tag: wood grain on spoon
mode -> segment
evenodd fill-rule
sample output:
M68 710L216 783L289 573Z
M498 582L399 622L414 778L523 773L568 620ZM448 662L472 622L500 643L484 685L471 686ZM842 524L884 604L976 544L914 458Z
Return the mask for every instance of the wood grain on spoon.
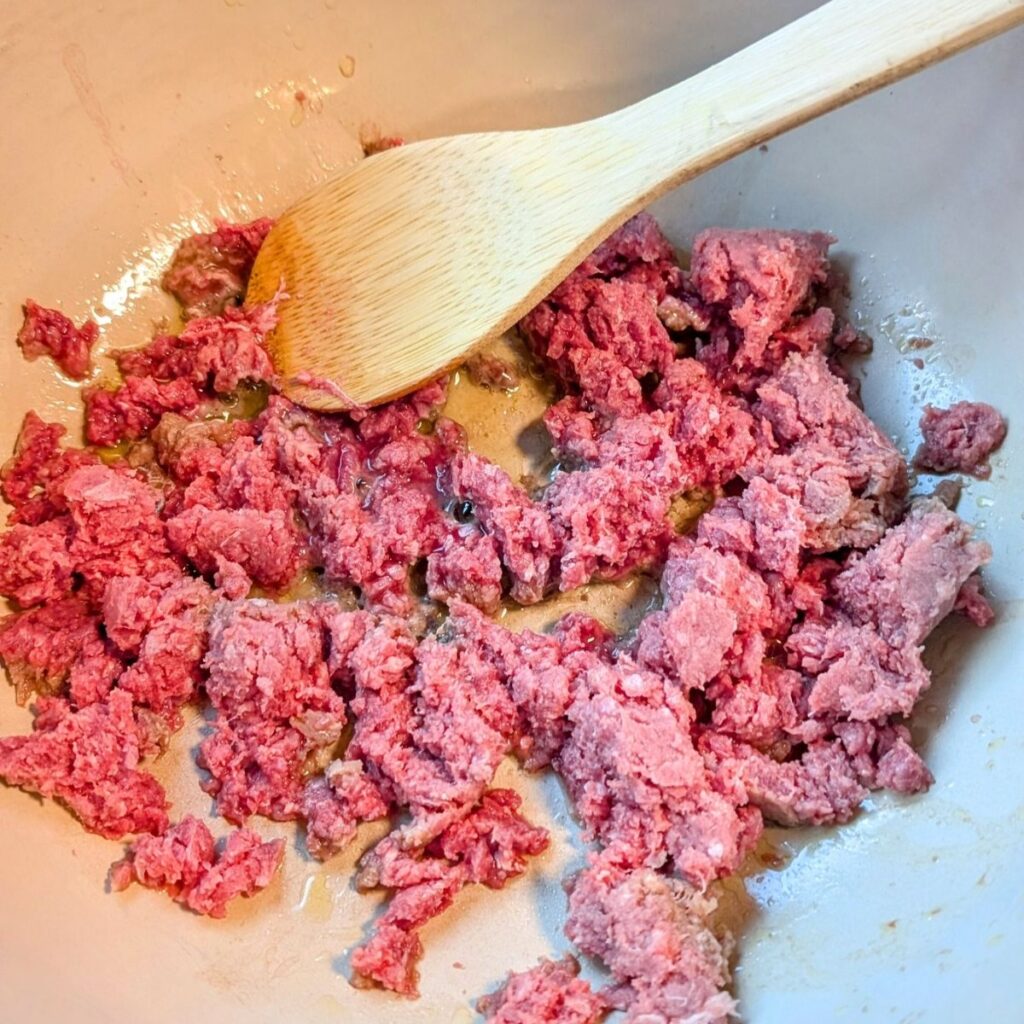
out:
M431 140L384 152L333 178L286 211L266 240L253 270L246 301L266 301L283 285L287 293L270 344L286 395L321 410L373 404L400 396L460 361L482 340L509 328L615 228L660 194L735 155L816 116L1024 21L1024 0L832 0L824 6L688 80L616 113L567 127L469 135Z

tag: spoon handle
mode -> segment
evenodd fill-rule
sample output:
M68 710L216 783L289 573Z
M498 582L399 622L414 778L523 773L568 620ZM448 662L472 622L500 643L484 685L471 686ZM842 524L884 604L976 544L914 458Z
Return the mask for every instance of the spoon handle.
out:
M681 83L619 111L568 130L579 134L571 142L579 171L592 183L596 201L619 223L663 193L735 155L834 108L1024 22L1024 0L832 0L816 10ZM944 98L936 96L934 117L941 117Z

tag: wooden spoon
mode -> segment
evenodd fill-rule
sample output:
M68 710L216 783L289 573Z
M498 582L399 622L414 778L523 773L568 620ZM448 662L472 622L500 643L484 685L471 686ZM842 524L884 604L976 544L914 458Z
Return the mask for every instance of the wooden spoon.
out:
M287 396L312 407L335 410L378 403L401 395L464 359L476 344L509 328L621 223L662 193L735 155L816 116L1024 21L1024 0L832 0L815 11L680 84L615 113L568 127L466 135L425 141L380 153L331 179L286 211L263 244L248 287L247 302L266 301L283 285L279 324L268 341ZM935 96L935 117L942 117L943 97Z

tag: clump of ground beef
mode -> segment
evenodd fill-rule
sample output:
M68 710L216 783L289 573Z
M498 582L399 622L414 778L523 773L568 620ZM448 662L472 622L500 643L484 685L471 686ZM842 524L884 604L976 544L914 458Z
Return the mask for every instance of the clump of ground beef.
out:
M216 918L225 917L228 902L238 896L252 896L267 886L279 867L284 853L284 839L263 842L254 832L244 829L232 831L219 851L209 827L191 814L159 836L147 835L139 837L130 847L126 857L111 867L111 886L117 892L136 882L148 888L163 889L175 900L197 913Z
M25 357L31 360L47 355L70 377L79 380L84 379L89 374L91 350L99 335L99 328L93 320L87 320L79 327L75 327L72 321L58 310L43 307L31 300L27 300L24 307L24 321L17 337L17 341Z
M820 233L710 229L697 237L687 272L651 216L638 215L605 242L520 323L521 335L558 390L543 419L558 468L531 491L471 447L465 429L445 416L446 378L379 408L332 415L302 409L278 393L265 340L276 324L276 304L237 306L270 221L225 225L182 242L163 283L184 305L185 327L118 354L119 385L85 389L87 447L67 446L64 428L29 413L0 483L11 511L0 539L0 593L11 605L0 625L0 652L20 701L35 701L32 732L0 740L0 779L62 802L88 829L113 839L135 835L111 882L156 887L196 912L222 917L230 900L264 889L280 865L284 847L249 830L257 816L303 823L308 852L324 860L357 840L361 823L391 817L393 830L361 859L359 887L389 889L391 901L351 960L355 982L415 995L422 927L474 882L499 890L548 846L548 834L525 819L516 793L492 787L499 762L511 751L529 769L559 772L592 851L572 885L566 933L582 952L605 963L613 982L594 993L567 959L518 973L480 1006L493 1022L587 1024L614 1007L632 1021L723 1023L730 1014L728 938L711 928L713 883L738 869L766 823L817 825L849 821L873 789L920 793L933 782L906 723L931 679L921 653L929 632L952 611L983 627L994 619L979 574L991 552L939 498L908 502L907 464L858 404L840 355L867 347L825 304L831 237ZM641 572L658 576L661 594L634 631L617 637L594 618L572 611L547 633L506 629L500 609ZM213 712L197 758L218 814L238 826L219 850L207 825L189 816L172 826L164 790L146 768L201 701ZM925 413L919 466L981 474L1005 427L990 406L964 403ZM28 356L47 350L72 374L85 375L95 331L30 303L20 341ZM467 372L495 390L515 386L504 365L480 359Z
M1006 425L1000 413L989 404L977 402L958 402L946 410L927 405L919 423L923 440L914 458L914 464L921 469L942 473L953 471L967 473L983 479L987 478L991 472L987 457L1000 446L1006 435Z
M534 968L521 972L511 972L500 990L477 1001L477 1007L490 1024L598 1024L608 1008L604 999L593 992L585 980L578 978L579 964L574 958L567 956L557 961L542 959Z

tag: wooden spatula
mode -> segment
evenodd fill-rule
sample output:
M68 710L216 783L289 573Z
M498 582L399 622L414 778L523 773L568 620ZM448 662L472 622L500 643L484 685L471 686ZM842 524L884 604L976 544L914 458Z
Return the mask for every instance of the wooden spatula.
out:
M805 121L1024 21L1024 0L832 0L815 11L684 82L618 112L569 127L468 135L425 141L384 152L336 176L283 214L261 248L248 289L247 302L268 300L282 284L287 293L269 344L287 395L314 408L340 409L394 399L462 360L481 341L510 327L618 225L662 193L735 155ZM943 96L935 96L935 117L942 117Z

